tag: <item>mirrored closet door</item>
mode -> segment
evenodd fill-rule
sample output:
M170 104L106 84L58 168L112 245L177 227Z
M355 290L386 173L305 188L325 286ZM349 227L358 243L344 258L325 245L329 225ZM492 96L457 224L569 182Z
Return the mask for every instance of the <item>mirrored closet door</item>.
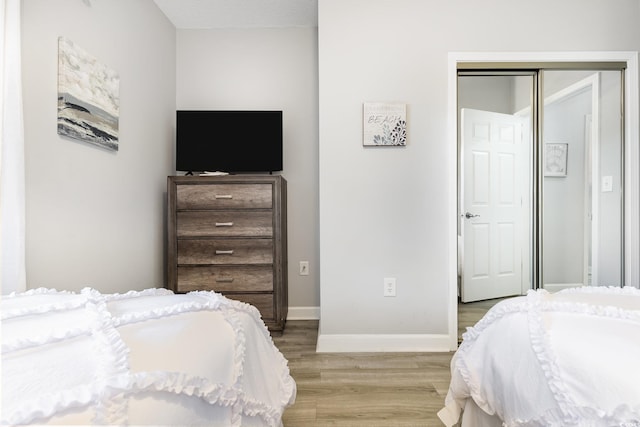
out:
M622 71L566 70L543 70L542 75L544 101L542 112L541 170L542 190L542 287L551 291L577 286L592 285L620 286L623 279L623 172Z
M458 78L458 157L459 163L458 214L458 259L461 302L468 302L524 294L529 289L542 287L552 291L574 286L593 285L620 286L623 274L623 116L622 106L623 80L621 70L600 70L576 65L576 69L490 70L460 70Z

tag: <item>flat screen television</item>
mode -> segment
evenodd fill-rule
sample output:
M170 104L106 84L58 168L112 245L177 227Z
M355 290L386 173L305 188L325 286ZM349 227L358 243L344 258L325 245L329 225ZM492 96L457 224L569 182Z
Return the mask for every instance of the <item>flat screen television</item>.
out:
M282 111L248 111L194 110L178 110L176 117L176 170L190 172L219 172L238 173L283 171L283 138Z

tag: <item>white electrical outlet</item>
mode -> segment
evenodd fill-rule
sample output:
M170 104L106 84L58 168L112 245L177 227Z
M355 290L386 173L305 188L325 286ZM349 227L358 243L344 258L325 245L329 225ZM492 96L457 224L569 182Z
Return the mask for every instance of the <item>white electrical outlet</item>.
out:
M384 278L384 286L383 295L386 297L395 297L396 295L396 278Z
M307 261L300 261L299 264L299 275L300 275L304 276L309 275L309 262Z

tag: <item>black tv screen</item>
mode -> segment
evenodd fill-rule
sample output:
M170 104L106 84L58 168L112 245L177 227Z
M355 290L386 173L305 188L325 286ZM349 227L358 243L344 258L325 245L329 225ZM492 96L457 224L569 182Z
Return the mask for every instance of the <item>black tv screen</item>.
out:
M192 172L227 172L231 173L254 172L266 172L283 171L283 150L282 111L229 111L207 110L178 110L176 118L176 170Z

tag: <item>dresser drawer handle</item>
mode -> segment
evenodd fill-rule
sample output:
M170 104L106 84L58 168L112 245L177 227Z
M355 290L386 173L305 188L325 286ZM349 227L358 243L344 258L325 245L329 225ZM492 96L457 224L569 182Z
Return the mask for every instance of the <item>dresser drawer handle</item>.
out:
M231 227L233 226L233 222L216 222L215 225L217 227Z
M215 253L217 255L233 255L234 251L232 250L216 250Z
M233 196L229 194L225 195L220 195L216 194L215 197L215 199L233 199Z
M221 278L216 278L216 282L219 283L230 283L234 281L234 278L232 277L219 277Z

